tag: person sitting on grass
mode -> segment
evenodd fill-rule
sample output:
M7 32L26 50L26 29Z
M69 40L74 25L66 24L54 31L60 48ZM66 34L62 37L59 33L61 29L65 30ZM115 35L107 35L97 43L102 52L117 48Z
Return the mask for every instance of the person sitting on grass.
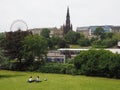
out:
M38 77L37 75L36 82L41 82L40 77L39 79L39 75Z
M32 76L30 76L30 78L28 80L29 83L34 82L34 79L33 81Z

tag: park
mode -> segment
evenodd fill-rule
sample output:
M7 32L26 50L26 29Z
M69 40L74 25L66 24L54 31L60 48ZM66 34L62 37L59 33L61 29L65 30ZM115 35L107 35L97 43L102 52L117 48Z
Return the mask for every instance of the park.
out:
M0 19L0 90L120 90L120 17L119 19L120 13L119 11L120 5L119 6L120 0L0 0L0 12L1 10Z
M1 70L0 73L0 90L119 90L120 88L120 80L107 78L90 77L84 76L65 75L61 74L52 74L44 73L28 72L23 72L11 71ZM28 78L32 75L34 79L35 78L39 75L42 81L43 82L35 83L37 82L29 83L27 82ZM42 80L45 78L49 79L46 81Z
M0 59L0 90L52 90L102 90L119 90L120 88L120 54L118 53L113 53L110 51L102 49L102 48L98 50L94 48L86 51L82 51L76 55L74 59L70 58L70 54L66 55L66 63L57 62L57 61L52 62L48 62L47 60L47 56L46 55L48 51L53 50L60 48L64 48L68 45L63 43L65 41L59 38L45 38L44 33L42 37L42 35L32 35L31 32L18 30L13 32L8 32L4 34L0 34L1 38L1 42ZM30 83L29 84L28 79L32 76L34 80L38 75L40 78L41 82L34 82ZM53 44L54 48L50 42L51 41L59 41L60 43L55 45L55 43ZM43 79L47 78L47 80L46 81ZM49 30L45 30L43 31L47 31Z

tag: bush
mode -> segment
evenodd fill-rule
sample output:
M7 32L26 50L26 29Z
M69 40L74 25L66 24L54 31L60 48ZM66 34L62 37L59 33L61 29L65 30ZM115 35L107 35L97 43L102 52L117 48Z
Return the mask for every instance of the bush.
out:
M25 69L23 64L21 64L18 62L9 62L11 63L7 66L9 66L8 69L11 70L19 71L20 70L24 71L24 69ZM21 67L22 67L22 68L21 69Z
M74 64L74 59L68 58L66 59L66 63L70 64Z
M117 45L117 40L113 39L107 38L108 39L100 40L93 41L92 46L96 48L109 48L114 46Z
M85 75L96 76L100 76L111 77L120 78L120 54L113 54L112 52L105 50L88 50L90 51L85 51L81 52L78 56L75 57L74 64L76 69L79 70L79 73Z
M40 67L37 71L39 71L45 73L53 73L66 74L74 74L75 70L74 65L72 64L68 64L54 63L46 63L46 64Z
M78 40L78 44L81 46L90 46L91 44L90 45L90 40L87 38L83 38Z
M113 39L106 39L102 41L102 45L103 45L107 48L112 47L116 45L117 45L117 41Z
M97 41L93 41L92 46L94 48L105 48L106 47L102 42L101 40L95 40Z

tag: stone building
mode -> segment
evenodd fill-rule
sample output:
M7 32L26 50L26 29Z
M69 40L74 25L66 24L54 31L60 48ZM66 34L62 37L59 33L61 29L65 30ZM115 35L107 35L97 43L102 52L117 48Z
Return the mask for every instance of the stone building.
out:
M89 31L89 27L77 27L76 32L83 34L85 37L89 37L90 35Z
M120 32L120 26L111 26L111 32L115 33Z
M115 26L109 25L106 25L102 26L95 26L81 27L77 27L76 32L82 33L83 34L87 37L90 37L94 36L94 32L96 29L96 28L100 27L104 29L105 32L111 32L116 33L120 32L120 26Z
M46 28L38 28L30 29L28 30L32 31L33 35L36 34L40 35L42 31L42 30L46 29L50 30L50 37L56 36L61 37L63 37L63 32L62 28L50 27Z

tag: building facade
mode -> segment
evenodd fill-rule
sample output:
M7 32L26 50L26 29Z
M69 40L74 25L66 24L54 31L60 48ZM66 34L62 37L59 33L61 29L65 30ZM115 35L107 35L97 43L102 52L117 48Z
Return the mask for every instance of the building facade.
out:
M83 34L85 37L89 37L90 36L89 27L77 27L76 32Z
M111 32L115 33L120 32L120 26L111 26Z
M29 29L32 33L34 36L35 34L40 35L42 31L42 30L46 29L50 30L50 37L56 36L61 37L63 37L63 32L62 28L51 27L49 28L39 28Z
M103 26L93 26L81 27L77 27L76 32L82 33L83 34L87 37L95 36L94 35L94 31L97 30L95 29L99 27L104 28L102 29L106 32L111 32L116 33L120 32L120 26L115 26L109 25L105 25Z

